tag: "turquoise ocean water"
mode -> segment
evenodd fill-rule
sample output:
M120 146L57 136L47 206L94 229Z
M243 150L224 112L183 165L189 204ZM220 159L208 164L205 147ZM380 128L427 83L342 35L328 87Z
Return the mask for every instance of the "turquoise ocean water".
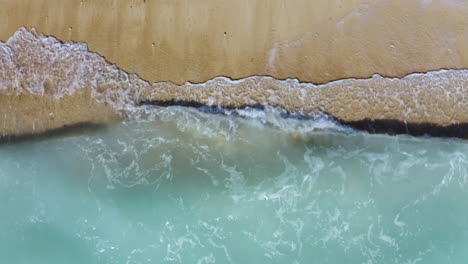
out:
M240 263L466 263L468 259L468 140L421 137L376 135L349 130L325 120L299 120L282 118L274 111L251 111L244 117L203 113L189 108L170 107L150 109L151 117L122 123L110 127L61 136L56 136L0 145L0 263Z

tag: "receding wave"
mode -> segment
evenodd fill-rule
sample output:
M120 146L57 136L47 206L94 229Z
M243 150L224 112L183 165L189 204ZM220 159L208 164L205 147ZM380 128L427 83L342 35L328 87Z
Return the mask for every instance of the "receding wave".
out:
M97 54L89 51L85 43L63 42L50 36L38 35L32 30L21 28L6 43L0 43L0 118L2 135L40 132L77 123L104 123L121 118L137 117L142 113L138 106L143 102L196 102L204 105L231 108L256 105L273 106L303 114L316 113L325 113L339 120L350 122L365 120L395 120L405 123L424 123L442 126L456 126L468 123L468 70L441 70L425 73L412 74L402 78L387 78L377 75L367 79L344 79L320 85L300 82L296 79L277 80L271 77L255 76L235 81L225 77L218 77L204 83L177 85L167 82L149 83L134 74L130 74L120 69Z

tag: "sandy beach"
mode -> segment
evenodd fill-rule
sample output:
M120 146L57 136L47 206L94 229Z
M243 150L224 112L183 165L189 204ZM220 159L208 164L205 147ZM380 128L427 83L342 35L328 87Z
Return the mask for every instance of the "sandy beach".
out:
M134 104L157 100L195 101L204 104L228 107L236 107L247 104L258 104L279 106L290 111L323 112L345 122L359 122L363 120L395 120L401 123L422 123L443 126L466 124L468 120L465 109L467 104L466 71L468 64L468 3L461 0L418 1L384 0L329 1L325 0L224 1L212 0L184 1L150 0L119 1L115 0L89 1L29 0L11 1L1 0L0 37L1 43L0 101L5 102L0 109L3 135L38 133L80 123L105 123L122 117L123 101ZM415 73L424 73L418 77L402 78ZM452 69L456 72L436 72L441 69Z
M307 82L322 83L345 78L367 78L376 73L383 76L400 77L415 72L423 72L445 68L468 68L468 3L463 0L426 0L422 1L392 0L314 0L242 0L234 1L204 0L190 1L144 0L119 1L115 0L68 0L25 0L13 1L1 0L0 40L5 41L20 27L36 28L38 33L54 36L63 41L70 40L87 43L91 51L98 53L127 72L136 73L142 78L151 82L168 81L180 84L187 82L203 82L218 76L226 76L237 79L255 75L269 75L279 79L294 77Z

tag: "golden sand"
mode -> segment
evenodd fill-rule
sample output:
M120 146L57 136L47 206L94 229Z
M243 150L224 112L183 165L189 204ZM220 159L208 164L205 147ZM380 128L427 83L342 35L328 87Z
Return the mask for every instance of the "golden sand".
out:
M46 132L48 131L78 124L108 124L119 120L119 116L109 107L104 104L99 103L87 93L82 91L79 91L72 95L67 95L59 100L49 96L37 96L30 94L11 95L0 93L0 138L4 136L21 135L27 135Z
M468 68L468 1L464 0L253 0L128 0L0 0L0 40L6 41L20 27L35 27L39 33L55 36L59 39L86 42L91 50L98 53L128 72L136 73L149 82L168 81L180 84L187 82L204 82L217 76L226 76L237 79L255 75L269 75L278 79L293 78L315 83L322 83L345 78L368 78L377 73L383 76L400 77L415 72L424 72L445 68Z

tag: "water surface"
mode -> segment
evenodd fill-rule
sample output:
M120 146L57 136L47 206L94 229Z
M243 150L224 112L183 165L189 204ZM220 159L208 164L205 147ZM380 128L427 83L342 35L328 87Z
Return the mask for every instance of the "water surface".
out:
M0 263L347 263L464 263L468 257L468 146L466 140L401 136L375 135L352 131L322 119L309 121L283 118L275 111L239 113L248 117L216 115L178 107L148 109L149 116L110 127L69 136L45 138L0 146L0 227Z

